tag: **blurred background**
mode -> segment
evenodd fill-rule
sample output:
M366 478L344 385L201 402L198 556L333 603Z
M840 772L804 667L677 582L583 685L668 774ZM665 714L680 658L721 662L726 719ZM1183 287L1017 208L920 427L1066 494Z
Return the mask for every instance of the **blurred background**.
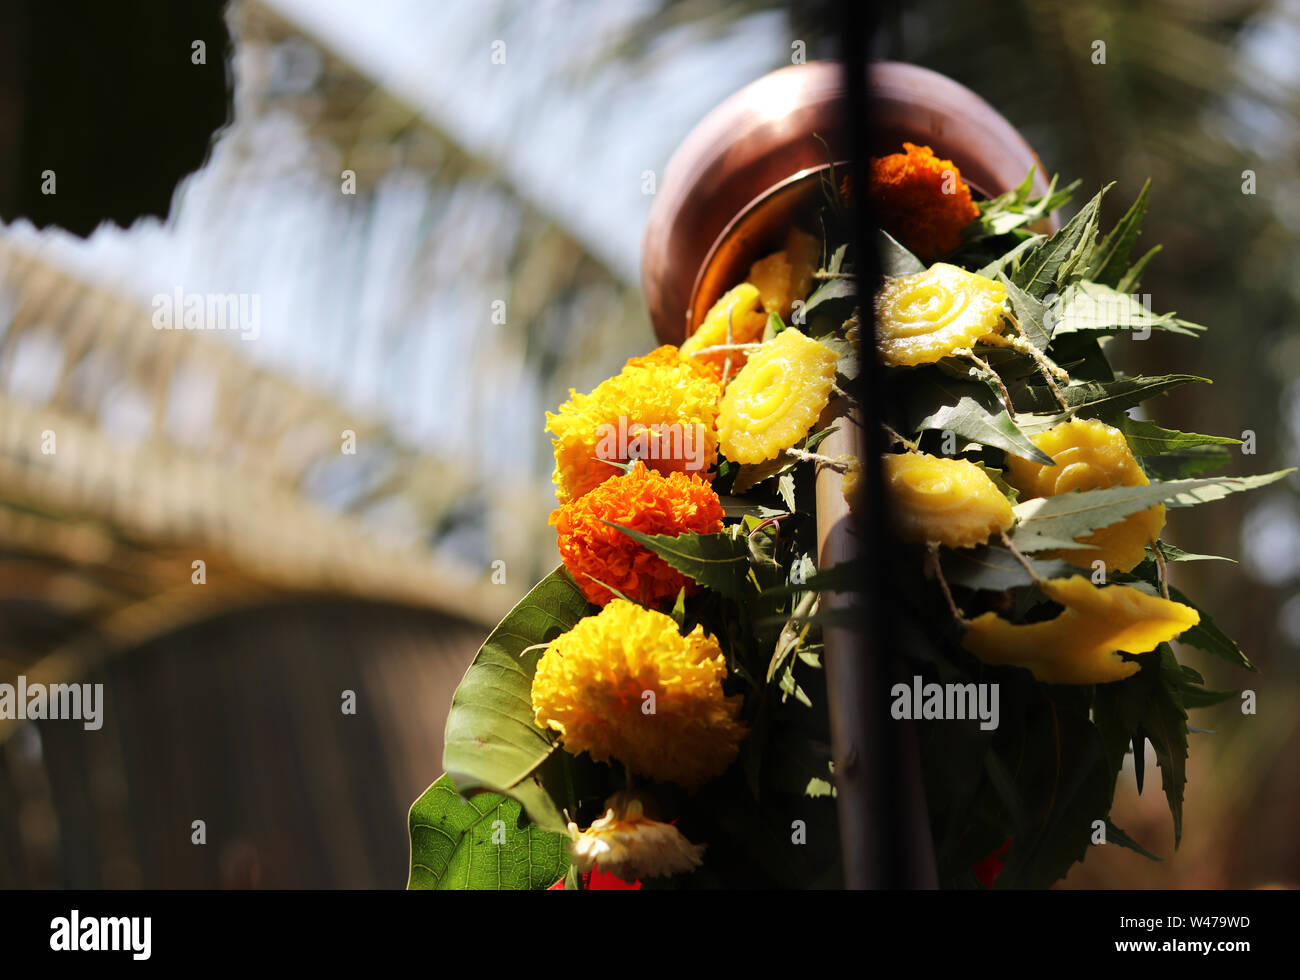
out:
M640 232L669 155L695 122L736 88L794 59L836 56L835 5L659 0L622 3L383 0L236 0L192 21L147 2L84 24L83 52L37 3L10 5L0 23L0 451L0 678L105 683L104 728L0 721L0 887L402 887L407 871L406 808L441 772L441 731L452 688L494 621L556 563L545 412L654 344L638 287ZM1116 219L1149 175L1154 187L1143 241L1166 246L1142 283L1154 306L1211 326L1201 341L1156 335L1124 352L1129 368L1213 375L1215 386L1181 390L1151 407L1164 426L1257 439L1233 471L1267 471L1300 459L1300 255L1299 2L964 3L922 0L886 9L872 51L943 71L979 92L1021 129L1049 169L1084 180L1083 198L1115 178L1106 220ZM1259 714L1243 718L1233 705L1198 713L1191 759L1184 841L1177 857L1156 865L1120 848L1095 849L1066 886L1245 887L1300 882L1300 779L1300 511L1294 482L1171 519L1170 539L1186 550L1240 556L1241 564L1187 563L1176 572L1263 670L1249 677L1186 647L1179 652L1216 688L1256 688ZM243 331L154 330L154 314L175 294L245 297ZM1156 853L1173 856L1172 827L1156 780L1141 797L1121 778L1115 821ZM156 106L139 126L103 137L68 107L137 97ZM92 182L123 226L98 223L79 203ZM209 843L191 845L192 821L202 819ZM339 710L343 691L356 692L356 715ZM48 168L58 193L35 196Z

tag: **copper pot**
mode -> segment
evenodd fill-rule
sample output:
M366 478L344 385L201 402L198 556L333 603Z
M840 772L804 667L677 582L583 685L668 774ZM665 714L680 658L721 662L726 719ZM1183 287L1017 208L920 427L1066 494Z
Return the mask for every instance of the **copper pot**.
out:
M750 264L764 252L778 248L785 229L813 198L830 161L844 162L850 154L843 110L847 92L840 64L815 62L776 70L741 89L700 120L671 158L651 209L643 239L642 284L655 334L661 343L681 344L722 292L741 281ZM975 191L992 197L1018 184L1033 164L1035 193L1044 193L1048 184L1037 156L1012 125L978 95L951 79L915 65L883 61L872 66L869 83L874 106L874 153L897 152L904 141L930 145L940 157L952 159Z

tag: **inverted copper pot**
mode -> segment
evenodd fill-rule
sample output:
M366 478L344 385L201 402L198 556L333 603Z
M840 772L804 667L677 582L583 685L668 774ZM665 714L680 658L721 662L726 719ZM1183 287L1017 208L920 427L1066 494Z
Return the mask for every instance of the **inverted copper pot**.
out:
M816 195L822 174L831 160L843 162L849 155L844 105L848 93L840 64L815 61L774 71L739 90L701 120L671 158L654 200L643 237L642 284L654 330L661 343L682 343L714 300L741 279L760 252L780 247L780 230ZM1036 155L1014 127L979 96L951 79L915 65L883 61L872 66L869 80L873 109L873 153L898 152L904 140L929 145L939 156L953 160L972 187L986 195L997 195L1019 183L1031 165L1035 166L1035 193L1043 194L1048 184Z

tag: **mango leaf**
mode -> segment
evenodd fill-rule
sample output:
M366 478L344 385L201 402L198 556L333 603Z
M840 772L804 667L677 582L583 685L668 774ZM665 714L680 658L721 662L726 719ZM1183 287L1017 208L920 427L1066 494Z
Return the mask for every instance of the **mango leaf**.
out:
M1155 315L1135 294L1121 292L1110 287L1085 281L1079 281L1069 286L1052 307L1050 314L1054 327L1053 335L1062 335L1083 331L1134 331L1159 330L1195 337L1206 330L1204 326L1181 319L1172 314Z
M1095 243L1101 199L1111 185L1107 185L1092 199L1062 228L1026 256L1013 277L1016 285L1035 298L1041 299L1055 288L1059 289L1087 271Z
M925 271L927 267L911 252L885 231L877 229L877 250L883 274L892 277L900 277Z
M1097 283L1108 286L1116 286L1123 277L1133 247L1140 232L1140 226L1147 210L1150 182L1148 178L1131 207L1099 244L1090 263L1088 278Z
M1045 465L1052 460L1031 442L1001 406L991 387L982 381L952 379L935 370L916 379L905 397L910 431L935 430L950 430L957 436L972 442L990 446Z
M1008 298L1020 330L1029 341L1039 350L1045 350L1052 340L1053 332L1050 324L1047 320L1045 307L1039 300L1025 292L1003 273L998 272L998 278L1006 288Z
M1011 534L1012 541L1023 551L1035 551L1066 546L1092 531L1120 521L1127 516L1160 503L1173 507L1188 507L1220 499L1232 493L1265 486L1282 478L1295 470L1289 469L1268 474L1246 477L1224 477L1151 483L1147 486L1118 487L1082 492L1071 492L1047 498L1035 498L1016 505L1013 510L1019 522Z
M535 724L531 702L532 679L543 650L539 647L572 628L579 620L594 611L567 571L560 566L531 590L488 636L455 692L446 724L443 764L448 777L462 794L484 789L518 797L532 819L545 829L563 831L565 823L554 803L536 779L529 778L556 749L555 733L542 729Z
M1208 379L1190 375L1166 375L1162 376L1141 376L1104 382L1095 381L1075 382L1060 390L1062 397L1076 415L1088 418L1117 413L1188 383L1210 383ZM1012 392L1018 411L1015 420L1023 431L1033 434L1043 431L1070 417L1045 385L1022 385Z
M734 599L745 599L747 595L747 579L749 571L749 547L746 535L723 532L712 534L649 535L615 523L606 521L611 526L616 528L659 556L672 567L702 585Z
M502 890L546 889L559 880L570 866L567 854L567 835L542 830L535 824L519 827L520 805L508 797L483 792L465 800L457 791L451 778L444 774L415 801L409 813L410 853L409 889L465 890L469 889Z

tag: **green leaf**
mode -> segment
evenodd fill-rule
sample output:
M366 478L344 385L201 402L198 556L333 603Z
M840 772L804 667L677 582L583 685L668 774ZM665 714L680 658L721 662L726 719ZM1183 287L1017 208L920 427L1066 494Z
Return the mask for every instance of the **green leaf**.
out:
M1090 418L1117 413L1188 383L1210 383L1208 379L1196 376L1180 375L1141 376L1104 382L1096 381L1075 382L1060 390L1062 397L1075 415ZM1024 385L1013 393L1018 409L1015 422L1027 433L1036 434L1070 418L1047 387Z
M1249 671L1258 672L1257 668L1233 640L1218 627L1210 616L1179 590L1171 586L1169 592L1172 599L1196 609L1200 617L1200 622L1179 637L1179 642L1187 644Z
M606 523L616 528L656 554L678 571L700 584L734 599L745 599L747 595L747 579L749 571L749 548L746 535L723 532L712 534L648 535L606 520Z
M1156 245L1131 266L1120 281L1115 287L1119 292L1128 293L1136 291L1140 283L1141 276L1152 259L1162 250L1163 246Z
M409 813L410 853L409 889L463 890L514 890L547 889L562 877L570 866L565 835L542 830L535 824L519 827L520 805L506 796L484 793L465 799L457 791L451 778L444 774L415 801Z
M1158 670L1159 682L1148 704L1148 710L1141 724L1141 730L1154 748L1175 830L1175 848L1180 843L1182 831L1182 810L1186 780L1187 740L1187 716L1178 691L1181 681L1179 666L1168 644L1161 644Z
M1131 251L1140 232L1140 226L1147 210L1150 182L1149 178L1144 184L1137 198L1122 218L1102 240L1095 251L1088 276L1094 282L1109 286L1116 286L1123 277Z
M1189 553L1171 544L1161 541L1160 547L1166 562L1180 562L1203 561L1207 560L1226 561L1237 564L1236 559L1223 556ZM1152 555L1152 548L1147 548L1148 555ZM1147 560L1154 560L1153 557Z
M1205 435L1166 429L1150 421L1133 419L1123 416L1117 420L1117 427L1123 431L1134 455L1139 457L1175 453L1191 448L1212 445L1240 445L1242 440L1228 437Z
M1040 350L1045 350L1051 342L1053 334L1050 324L1046 320L1046 312L1042 302L1025 292L1003 273L998 272L998 278L1006 288L1008 298L1020 330L1033 346Z
M929 371L908 379L914 381L906 397L910 431L935 430L950 430L960 438L999 449L1044 465L1051 463L1051 459L1029 440L998 401L993 389L984 381L950 379L938 371Z
M984 545L975 548L955 550L943 549L941 553L941 568L949 584L977 590L999 591L1034 584L1034 580L1016 556L1005 548ZM1079 574L1078 568L1064 561L1047 561L1027 559L1040 578L1059 578Z
M1014 268L1024 255L1047 238L1043 235L1033 235L977 270L977 274L990 279L996 279L1009 268Z
M1196 337L1206 329L1202 326L1179 318L1171 314L1154 315L1133 293L1124 293L1110 287L1085 281L1079 281L1069 286L1064 293L1053 305L1049 315L1054 326L1053 336L1083 331L1139 331L1158 330Z
M1092 199L1066 225L1026 256L1014 277L1015 284L1036 298L1041 299L1054 288L1058 290L1076 277L1087 271L1098 225L1100 202L1111 185L1107 185Z
M1128 834L1107 818L1105 823L1106 829L1106 839L1108 843L1113 844L1132 850L1153 861L1161 862L1163 859L1150 852Z
M877 229L877 249L883 274L892 277L901 277L925 271L927 267L911 252L885 231Z
M1220 499L1232 493L1259 488L1282 478L1295 470L1289 469L1268 474L1246 477L1223 477L1150 483L1146 486L1127 486L1080 492L1071 492L1047 498L1035 498L1016 505L1013 509L1019 522L1010 535L1013 541L1023 552L1065 547L1094 530L1114 524L1129 515L1161 503L1171 507L1188 507Z
M463 794L482 789L520 797L532 819L547 830L562 831L565 823L551 798L530 777L556 749L555 734L536 726L531 703L531 682L544 645L571 628L593 610L567 571L559 567L533 588L488 636L454 694L446 725L443 764L448 777Z

